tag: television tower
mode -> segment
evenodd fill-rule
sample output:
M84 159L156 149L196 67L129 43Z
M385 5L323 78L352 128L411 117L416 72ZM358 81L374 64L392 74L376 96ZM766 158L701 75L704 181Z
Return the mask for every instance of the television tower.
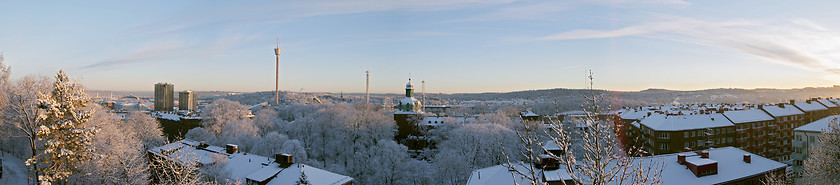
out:
M275 106L279 106L279 57L281 50L279 47L279 36L277 39L277 44L275 49L274 50L276 57L276 72L275 91Z

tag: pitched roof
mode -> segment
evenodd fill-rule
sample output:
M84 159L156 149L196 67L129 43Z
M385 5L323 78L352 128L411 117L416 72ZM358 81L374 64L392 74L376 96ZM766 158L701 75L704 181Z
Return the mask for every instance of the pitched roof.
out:
M765 112L761 110L755 109L749 109L751 110L729 111L722 113L734 123L736 124L741 123L745 123L761 121L769 121L773 120L773 117L769 115Z
M660 114L654 114L640 121L640 124L648 127L653 130L660 131L671 131L690 130L721 127L730 126L734 126L734 124L721 114L717 113L713 114L706 114L684 115L671 116Z
M788 116L793 115L799 115L804 114L804 112L789 104L781 104L785 107L783 108L776 105L764 105L763 108L767 113L774 117Z
M801 110L805 112L818 111L823 110L827 110L827 107L815 101L809 101L805 102L795 102L794 105Z
M200 142L185 139L148 150L148 152L156 155L165 157L170 160L176 160L182 164L187 164L191 161L196 161L203 166L215 164L223 164L226 169L231 172L230 176L231 180L244 182L248 179L262 181L274 178L267 184L292 184L299 179L301 171L305 172L311 184L344 184L353 180L351 177L346 176L303 165L292 165L286 168L282 168L270 158L258 155L239 152L231 154L226 153L224 148L210 145L205 148L197 148ZM284 178L294 176L290 183L288 183L289 179Z
M822 130L828 128L828 124L830 123L836 119L840 119L840 115L832 115L834 116L829 116L815 121L811 123L795 128L794 131L801 131L818 132L822 132Z

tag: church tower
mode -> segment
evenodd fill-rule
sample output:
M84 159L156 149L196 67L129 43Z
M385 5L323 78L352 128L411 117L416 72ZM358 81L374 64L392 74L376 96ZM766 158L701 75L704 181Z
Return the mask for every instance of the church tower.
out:
M400 100L398 107L398 111L407 113L410 112L422 112L422 103L413 97L413 93L414 89L412 84L411 83L411 79L409 79L409 81L406 85L405 93L405 97L404 98Z

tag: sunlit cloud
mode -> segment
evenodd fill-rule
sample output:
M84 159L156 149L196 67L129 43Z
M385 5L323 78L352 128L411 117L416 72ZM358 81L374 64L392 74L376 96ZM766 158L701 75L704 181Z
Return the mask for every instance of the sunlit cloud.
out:
M674 40L696 44L715 46L726 48L742 53L767 59L767 61L796 67L808 70L840 74L840 68L838 64L840 60L840 33L831 31L820 25L805 19L793 19L780 23L774 22L770 23L746 20L716 21L709 21L680 17L668 17L662 21L639 24L612 30L576 30L564 32L538 38L537 40L557 40L590 39L638 36L653 38L657 39Z

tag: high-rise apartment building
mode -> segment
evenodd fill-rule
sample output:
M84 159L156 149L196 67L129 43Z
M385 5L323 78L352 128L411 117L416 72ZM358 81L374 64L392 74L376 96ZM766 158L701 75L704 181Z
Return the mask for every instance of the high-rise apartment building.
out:
M170 83L155 83L155 88L154 111L173 111L174 101L174 85Z
M187 110L192 111L196 110L197 107L196 98L197 97L196 92L192 91L181 91L183 92L179 92L179 109L182 110Z

